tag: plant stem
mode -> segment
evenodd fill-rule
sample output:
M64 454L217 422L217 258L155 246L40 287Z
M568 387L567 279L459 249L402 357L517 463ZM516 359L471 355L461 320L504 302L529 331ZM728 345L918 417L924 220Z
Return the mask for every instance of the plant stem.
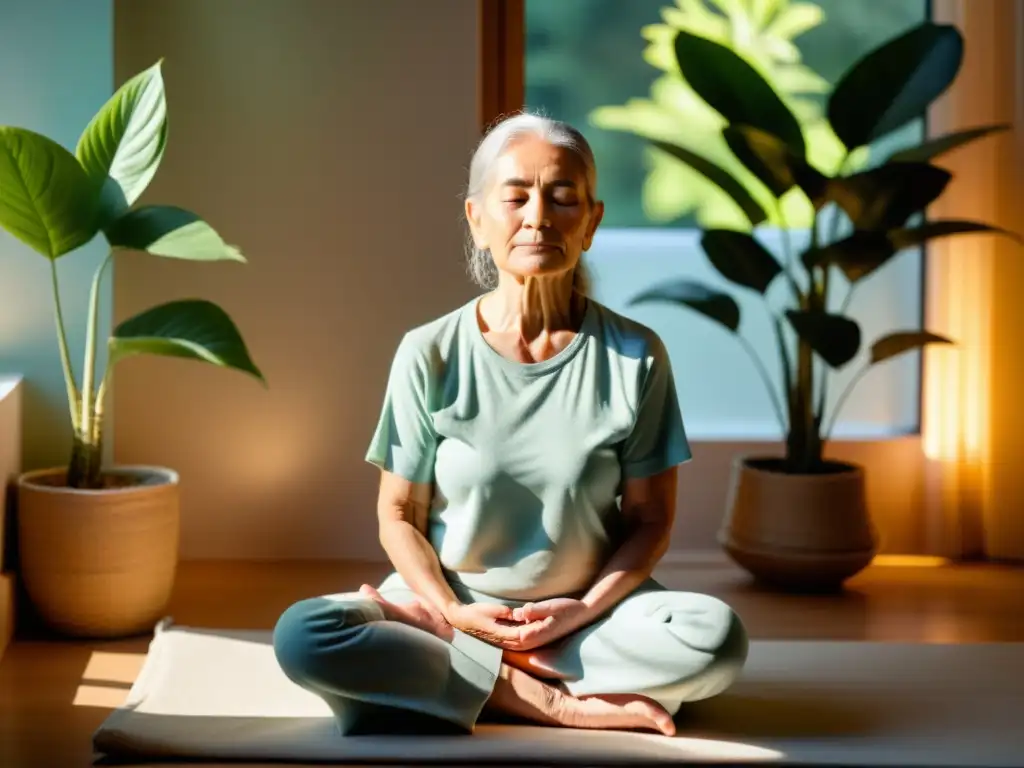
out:
M793 455L794 427L797 417L795 406L792 368L782 319L776 316L773 323L777 340L783 379L783 385L786 395L786 399L788 419L788 429L784 431L786 438L786 451L787 461L791 461Z
M760 358L750 343L743 337L737 334L737 337L744 348L749 354L766 386L770 400L777 417L782 433L786 434L786 423L782 408L778 401L770 376Z
M797 382L794 388L792 370L781 318L776 318L775 327L781 356L788 408L788 431L785 431L786 441L786 462L791 470L802 471L807 462L807 446L806 399L802 390L802 377L805 372L804 350L810 347L798 337L798 355ZM791 238L782 213L781 206L777 200L777 211L782 227L783 246L786 252L787 266L793 264L794 258ZM793 277L787 270L794 296L794 300L798 308L806 309L808 297L803 295ZM810 286L808 296L814 294L813 272L810 276Z
M62 311L56 265L56 259L50 259L52 289L55 312L55 319L57 330L61 361L65 380L72 426L76 433L79 428L79 414L80 398L71 363Z
M828 439L821 436L821 425L825 415L829 378L829 372L823 368L818 402L814 419L814 430L820 446ZM822 309L827 312L829 299L831 267L827 264L823 269L821 303ZM833 243L838 239L839 229L843 210L834 202L834 214L831 219L831 230L828 243ZM848 149L844 154L836 173L842 176L850 159L850 153ZM840 314L845 314L852 292L852 286L840 310ZM816 231L815 237L821 233ZM816 241L815 245L823 245Z
M784 270L788 282L793 293L794 301L798 303L801 301L801 294L799 286L792 272L795 255L789 230L785 222L780 201L776 198L776 210L780 223L780 229L785 257L785 263Z
M94 418L94 403L95 371L98 317L99 291L104 271L113 256L110 251L97 269L94 275L90 292L90 301L88 310L85 359L83 377L81 419L81 432L91 431Z
M831 434L837 420L840 411L845 403L846 399L864 374L868 371L870 366L865 365L856 372L841 394L837 401L827 428L824 433L823 439L827 440L831 439Z
M102 438L100 432L96 430L96 440L86 440L79 434L75 435L66 483L68 487L80 489L96 489L102 487ZM90 428L90 432L95 431Z
M84 367L82 385L81 408L69 465L67 483L68 487L93 489L102 487L102 397L105 391L106 374L97 391L95 379L100 286L107 264L113 259L110 251L96 270L91 286L88 311Z
M789 457L796 460L796 471L804 473L809 472L820 462L820 443L813 406L814 354L811 345L801 338L798 342L797 377L794 408L795 416L791 429L797 436L795 456Z

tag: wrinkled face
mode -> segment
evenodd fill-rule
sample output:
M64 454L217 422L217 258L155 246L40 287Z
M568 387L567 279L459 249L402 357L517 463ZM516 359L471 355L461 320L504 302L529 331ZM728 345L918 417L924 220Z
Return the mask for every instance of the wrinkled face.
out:
M489 249L497 269L520 280L533 277L554 276L571 271L577 264L583 251L589 248L603 213L603 204L588 202L585 165L570 150L553 145L538 137L525 137L510 144L496 163L479 200L466 201L466 212L474 240L478 247Z

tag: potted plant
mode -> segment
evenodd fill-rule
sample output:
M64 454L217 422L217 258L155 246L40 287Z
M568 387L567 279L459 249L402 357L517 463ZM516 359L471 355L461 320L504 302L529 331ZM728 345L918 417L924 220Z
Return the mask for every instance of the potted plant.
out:
M728 171L685 147L652 139L650 143L698 172L727 193L750 222L748 229L703 228L701 242L705 256L726 281L764 297L777 344L783 391L777 393L752 346L745 343L769 389L785 436L782 456L742 456L736 460L720 542L729 555L758 579L788 588L833 589L868 565L878 550L878 540L866 506L864 467L826 457L826 450L837 415L851 389L871 367L927 345L953 343L948 338L922 329L899 329L871 341L865 360L828 414L825 400L830 377L853 361L865 344L858 322L846 313L856 288L900 252L938 238L977 233L1015 234L982 223L959 219L925 220L922 215L947 187L953 176L932 161L951 150L1009 126L990 125L932 138L850 174L845 161L834 168L816 167L807 157L804 132L791 111L752 65L724 45L681 30L673 42L680 72L694 92L724 118L723 137L734 156L778 200L788 193L803 195L813 209L810 244L800 252L789 246L780 261L752 232L768 218L763 206ZM962 61L963 39L955 27L927 22L889 40L854 63L825 98L828 123L845 148L847 157L921 116L954 80ZM640 293L631 302L666 302L695 311L738 336L741 310L730 294L691 280L679 280ZM781 279L789 305L781 309L769 305L767 291Z
M38 615L53 628L74 636L113 637L148 631L160 617L171 593L178 556L179 518L178 475L170 468L143 466L103 466L104 404L115 365L129 356L151 354L196 360L241 371L265 382L229 314L212 302L195 298L169 301L119 323L106 341L106 366L98 371L98 306L102 276L118 251L134 251L189 261L246 261L241 253L195 213L173 205L134 205L156 173L167 144L167 113L161 60L122 85L84 128L73 153L49 138L22 127L0 126L0 225L49 261L57 341L66 387L73 438L67 465L25 472L18 480L17 510L20 571L25 590ZM104 236L110 251L95 272L89 296L83 366L77 378L70 357L58 286L58 262L99 235Z

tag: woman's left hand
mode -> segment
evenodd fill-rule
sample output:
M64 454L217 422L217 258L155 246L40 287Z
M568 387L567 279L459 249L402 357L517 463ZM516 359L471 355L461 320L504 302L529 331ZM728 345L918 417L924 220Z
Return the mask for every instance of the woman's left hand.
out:
M583 601L570 598L553 598L548 600L528 603L513 610L513 621L521 622L520 641L514 650L529 650L546 645L572 633L590 622L590 609Z

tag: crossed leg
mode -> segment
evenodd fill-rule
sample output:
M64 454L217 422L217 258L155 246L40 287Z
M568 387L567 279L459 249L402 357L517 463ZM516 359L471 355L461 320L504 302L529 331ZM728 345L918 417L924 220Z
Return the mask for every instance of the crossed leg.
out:
M322 697L333 710L343 733L438 731L471 732L504 671L502 650L455 630L443 638L409 613L396 612L367 593L344 593L299 601L284 611L274 630L274 648L279 663L289 679ZM530 653L539 666L550 670L562 689L577 698L638 695L653 700L673 714L686 702L717 695L735 680L746 658L747 638L738 617L722 602L704 595L668 591L651 581L617 606L607 617L548 647ZM382 597L396 606L413 603L416 595L390 579Z

